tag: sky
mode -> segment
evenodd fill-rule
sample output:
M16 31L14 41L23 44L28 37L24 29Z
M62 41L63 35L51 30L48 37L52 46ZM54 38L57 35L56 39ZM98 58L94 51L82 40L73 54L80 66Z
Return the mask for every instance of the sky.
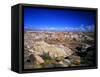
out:
M95 12L91 11L83 11L75 10L71 10L65 9L67 10L61 9L52 9L42 8L38 8L34 7L36 8L24 8L24 29L31 29L35 30L33 29L42 30L61 31L93 31L94 29L94 28L95 20L94 22L95 16Z

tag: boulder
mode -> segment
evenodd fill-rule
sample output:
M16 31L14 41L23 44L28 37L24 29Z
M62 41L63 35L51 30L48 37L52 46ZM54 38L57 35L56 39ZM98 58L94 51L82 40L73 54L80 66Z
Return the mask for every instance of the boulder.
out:
M32 54L30 56L31 61L33 61L33 63L40 64L44 63L44 60L42 59L43 58L38 55Z
M64 59L64 63L68 65L71 65L71 61L68 59Z

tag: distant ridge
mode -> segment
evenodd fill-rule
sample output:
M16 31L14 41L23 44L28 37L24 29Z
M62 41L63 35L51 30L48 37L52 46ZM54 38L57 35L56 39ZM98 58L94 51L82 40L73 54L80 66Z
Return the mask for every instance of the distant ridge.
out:
M93 32L94 30L94 25L90 26L83 27L85 26L76 27L72 28L74 27L70 27L58 28L53 27L47 28L49 27L45 28L24 28L24 31L45 31L58 32Z

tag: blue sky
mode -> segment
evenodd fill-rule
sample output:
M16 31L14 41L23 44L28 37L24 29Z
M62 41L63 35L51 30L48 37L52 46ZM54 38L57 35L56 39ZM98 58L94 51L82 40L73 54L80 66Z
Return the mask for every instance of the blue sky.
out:
M86 31L88 28L91 32L93 30L95 22L94 21L95 17L95 13L91 11L89 12L90 11L85 11L71 10L67 10L69 9L65 10L59 9L60 10L54 9L38 8L24 8L24 28L27 29L34 29L49 30L56 30L61 31L65 30L70 31L80 31L81 28L81 31Z

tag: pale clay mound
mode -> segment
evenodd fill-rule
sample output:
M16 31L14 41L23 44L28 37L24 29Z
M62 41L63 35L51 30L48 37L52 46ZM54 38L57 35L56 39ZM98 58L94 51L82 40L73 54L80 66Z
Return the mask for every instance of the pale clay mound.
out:
M45 54L43 53L48 53L51 58L62 57L60 56L66 57L72 55L73 51L72 50L68 48L63 46L51 45L43 41L38 41L40 42L35 42L33 46L34 50L33 52L36 54L41 55Z

